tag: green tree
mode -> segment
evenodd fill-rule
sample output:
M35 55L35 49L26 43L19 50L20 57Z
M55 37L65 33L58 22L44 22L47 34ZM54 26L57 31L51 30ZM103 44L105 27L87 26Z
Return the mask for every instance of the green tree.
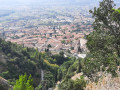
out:
M78 59L78 64L77 73L80 73L82 68L80 61L80 59Z
M93 17L95 20L93 24L94 31L86 37L87 41L87 48L89 49L90 53L86 59L85 60L85 66L83 70L86 75L91 76L91 74L95 73L101 70L110 72L111 73L114 75L116 75L115 69L116 71L117 67L120 63L120 13L112 8L115 6L113 1L111 0L103 0L100 4L98 8L95 7L93 12L90 9L90 13L92 13Z
M37 85L39 86L34 89L36 90L42 90L42 85L40 84L41 85Z
M31 75L27 78L27 77L26 73L25 75L20 75L18 80L16 80L16 84L14 86L13 90L34 90L34 87L31 85L33 85L33 81Z
M49 45L46 47L51 48L52 47L51 44L47 44Z
M62 40L61 43L64 44L65 44L65 40Z
M115 49L116 49L118 57L119 55L120 57L120 15L119 11L118 13L119 9L113 10L113 9L115 5L113 1L114 0L103 0L100 4L99 8L94 8L94 11L89 11L94 15L92 16L96 19L95 20L93 24L93 28L94 26L95 33L97 33L97 35L102 36L98 39L100 40L104 39L101 37L105 37L106 40L106 37L104 36L111 37L112 37L113 41L114 39L113 44L115 45L111 46ZM100 46L102 44L101 42ZM111 41L111 38L110 39Z
M84 87L86 87L86 81L85 81L83 76L80 76L80 79L72 80L71 79L65 80L59 85L59 90L84 90Z
M83 76L80 76L80 79L77 79L75 80L73 85L74 89L72 90L84 90L84 87L86 87L86 81L85 81Z

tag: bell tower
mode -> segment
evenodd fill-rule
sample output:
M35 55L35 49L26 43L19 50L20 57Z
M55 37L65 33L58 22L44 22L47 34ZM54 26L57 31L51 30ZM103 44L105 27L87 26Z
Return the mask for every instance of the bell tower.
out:
M79 39L77 46L77 53L82 53L81 44Z

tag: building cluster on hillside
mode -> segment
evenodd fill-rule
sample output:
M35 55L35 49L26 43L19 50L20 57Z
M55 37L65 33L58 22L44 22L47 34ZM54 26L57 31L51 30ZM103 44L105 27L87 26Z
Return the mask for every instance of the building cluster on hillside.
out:
M72 32L76 29L71 28L75 25L65 25L61 26L61 29L57 27L53 26L52 27L48 26L50 27L45 26L43 27L39 27L35 29L24 29L20 30L15 33L11 33L7 32L5 35L5 39L8 41L14 42L15 43L20 44L26 47L31 47L36 48L40 51L42 51L40 52L47 50L45 49L49 49L49 51L54 52L66 51L70 51L70 53L78 53L78 51L79 53L78 48L82 49L80 51L84 52L82 51L86 52L87 49L85 44L86 42L86 40L82 38L84 38L84 33L82 33ZM4 35L2 32L1 35Z
M39 21L39 20L35 18L26 17L19 21L16 21L5 24L0 24L0 29L1 37L5 39L7 41L11 41L11 42L23 45L25 47L29 47L36 48L40 51L42 52L43 51L48 50L54 53L58 53L61 51L65 51L73 54L78 53L82 53L87 51L86 44L87 41L84 39L85 35L87 35L91 32L93 31L92 28L91 22L93 22L93 19L90 18L92 17L86 16L83 14L81 16L79 12L75 13L77 14L71 12L67 12L67 14L65 15L58 14L54 19L52 16L52 20L55 22L50 22L51 18L47 16L39 18L41 19L40 24ZM42 25L41 24L42 21L48 22ZM36 26L33 25L37 24L36 25ZM31 20L32 20L32 22L30 21ZM70 23L65 23L68 22ZM47 24L49 23L50 25ZM29 18L31 19L29 20ZM40 25L38 25L39 23ZM38 21L35 21L36 20ZM57 23L59 24L56 24Z

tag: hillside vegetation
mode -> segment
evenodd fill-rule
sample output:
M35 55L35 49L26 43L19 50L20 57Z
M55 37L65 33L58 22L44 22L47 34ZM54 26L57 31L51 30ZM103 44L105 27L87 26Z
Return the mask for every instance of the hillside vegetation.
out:
M81 72L83 73L82 77L84 77L83 79L79 78L78 78L77 82L75 79L75 81L71 80L72 79L68 77L63 79L59 85L59 90L80 90L85 89L85 87L89 87L91 83L88 82L92 82L91 88L86 88L88 90L94 89L95 90L116 90L120 89L119 84L119 79L117 83L117 81L114 80L118 78L119 78L120 67L120 17L119 8L117 9L112 9L115 8L114 2L111 0L103 0L100 4L98 8L95 7L93 11L91 9L90 12L95 20L93 23L93 25L94 31L88 35L86 37L87 41L87 47L89 50L89 52L84 60L80 60L80 62L77 61L78 64L76 65L75 64L75 61L73 65L71 65L71 66L75 65L76 66L75 67L79 68L79 67L81 68L77 70L72 67L73 70L69 75L74 72L75 73ZM104 73L105 73L106 77L105 77L100 74L101 72ZM103 84L102 81L103 80L108 84ZM112 82L116 83L118 85L114 85ZM109 78L111 79L109 80L104 80ZM109 73L111 76L111 77L108 75ZM75 77L77 75L76 73ZM103 79L100 78L104 77L103 78ZM75 85L75 86L72 85L76 84ZM94 86L93 84L94 82ZM68 71L69 73L69 70ZM81 78L81 75L80 76ZM77 83L78 82L80 83ZM87 84L84 84L85 83ZM111 85L113 86L110 86ZM96 87L98 88L95 88ZM77 66L78 65L78 67Z
M71 59L73 58L67 57L65 59L64 54L62 51L59 55L53 55L49 52L42 53L40 52L36 49L24 47L20 45L15 44L10 42L7 42L1 39L0 40L0 48L1 56L4 57L0 59L0 68L1 66L0 73L1 71L0 76L1 76L9 81L11 85L15 85L15 80L19 78L19 75L22 75L26 73L28 75L32 75L33 79L33 86L36 87L40 85L44 86L43 89L43 90L47 90L49 87L53 87L54 86L56 81L58 81L57 75L59 75L59 72L57 72L59 67L60 66L65 62L70 62L74 61ZM44 80L41 80L41 70L45 71L44 72ZM70 66L72 64L71 62Z

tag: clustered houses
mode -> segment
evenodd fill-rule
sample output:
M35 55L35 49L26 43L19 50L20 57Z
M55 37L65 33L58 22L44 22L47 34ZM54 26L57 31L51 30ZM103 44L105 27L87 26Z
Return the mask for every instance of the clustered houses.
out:
M12 34L6 34L6 40L19 44L20 44L26 47L31 47L36 48L40 51L42 51L40 52L47 50L45 49L50 49L48 50L55 53L55 52L57 53L61 51L68 51L69 49L70 53L79 53L78 48L82 49L81 50L81 52L86 52L87 48L86 50L86 44L85 46L86 40L82 38L84 38L84 34L82 33L74 32L73 26L76 27L73 25L63 25L62 27L61 25L61 29L54 27L49 27L45 26L43 27L39 27L35 29L34 28L30 30L26 29L24 29L15 33L16 34L10 33Z
M86 16L79 12L83 12L86 11L82 9L80 10L73 10L73 12L69 11L68 12L65 8L64 11L62 8L62 15L60 14L56 15L56 18L51 18L47 16L44 15L44 13L49 13L42 10L39 17L37 10L36 12L37 17L38 16L36 19L28 17L28 19L27 20L27 16L21 20L20 18L20 20L8 23L0 24L0 29L1 37L5 39L7 41L11 41L11 42L23 45L25 47L29 47L36 48L40 51L42 52L46 50L46 49L50 49L48 50L55 53L59 53L61 51L68 51L68 52L73 54L77 53L86 52L87 50L85 43L86 43L86 40L84 39L85 35L86 35L93 31L92 29L91 22L93 22L93 19L88 16L90 15ZM27 15L34 15L35 13L34 11L34 14L30 13L29 14L25 14L22 16ZM14 18L12 15L11 18ZM66 22L70 22L71 23L66 23ZM48 11L50 12L49 9ZM67 12L68 14L65 13ZM27 11L26 13L28 13ZM43 15L42 13L43 11ZM20 17L22 17L21 15ZM51 12L52 14L52 11Z

